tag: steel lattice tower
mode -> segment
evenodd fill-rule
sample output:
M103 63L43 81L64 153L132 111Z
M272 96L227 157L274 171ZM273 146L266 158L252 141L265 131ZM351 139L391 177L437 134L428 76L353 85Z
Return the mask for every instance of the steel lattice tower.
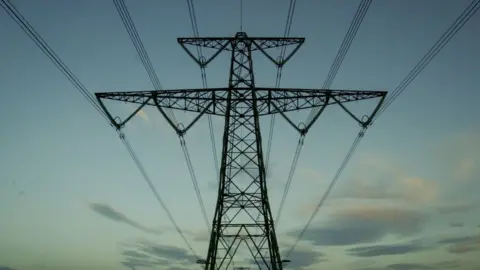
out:
M206 260L201 260L207 270L228 269L240 246L244 246L252 258L251 262L261 269L283 269L283 262L280 254L267 192L266 175L262 146L259 118L264 115L279 114L302 134L306 133L327 105L338 104L363 126L367 126L386 95L385 91L354 91L311 89L271 88L257 87L254 78L252 52L259 51L279 67L283 66L293 55L304 42L304 38L277 38L249 37L243 32L239 32L233 37L211 38L178 38L178 42L193 59L203 68L223 51L230 51L231 55L229 82L228 88L187 89L126 92L112 92L96 93L97 98L113 124L118 130L142 108L147 105L156 107L181 137L205 114L215 115L225 117L218 195ZM364 121L357 118L344 107L342 103L374 98L382 98L373 114ZM141 104L124 122L114 119L103 104L104 99ZM287 116L286 112L319 107L318 112L312 122L300 127L294 124ZM175 125L165 112L167 108L200 113L189 125ZM268 53L268 49L293 45L293 51L281 59L276 59ZM216 50L214 54L208 58L194 56L190 47L204 47Z

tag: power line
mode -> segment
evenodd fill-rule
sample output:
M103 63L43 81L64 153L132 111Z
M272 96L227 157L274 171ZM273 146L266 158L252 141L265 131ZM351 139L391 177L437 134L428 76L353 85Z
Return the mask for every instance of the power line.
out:
M177 232L182 238L189 250L195 257L199 258L200 257L196 254L188 240L186 238L184 233L178 224L174 219L172 214L165 203L162 199L145 170L142 164L133 150L128 140L123 133L120 133L120 137L126 148L129 153L134 161L137 167L140 171L145 180L149 186L154 195L161 206L167 214L168 217L174 226Z
M156 90L162 90L163 88L156 73L154 69L151 61L141 39L135 26L128 10L123 0L113 0L113 1L125 27L135 47L137 52L148 75L153 85ZM172 110L168 108L167 112L174 123L178 124L175 116Z
M480 8L480 0L473 0L470 4L454 22L427 53L408 74L395 89L390 99L387 99L387 105L381 107L377 113L373 118L374 119L378 118L378 115L384 111L405 89L439 52ZM328 197L335 184L351 158L365 134L367 127L363 127L358 134L351 146L347 154L336 173L320 200L311 216L304 227L301 231L288 253L287 257L291 254L299 242Z
M240 31L243 32L243 0L240 0Z
M305 134L302 134L299 139L290 170L284 190L280 204L279 208L276 215L275 224L276 228L278 228L278 224L282 213L287 196L293 179L294 174L299 158L301 151L303 147L304 143Z
M469 5L461 14L451 25L448 29L437 41L409 73L395 89L389 97L388 97L376 116L375 119L382 113L386 110L386 109L405 89L421 72L440 51L456 34L475 14L480 8L480 1L474 0Z
M94 96L89 92L83 84L72 72L68 67L61 59L51 48L48 44L42 37L29 23L23 16L9 0L1 0L2 7L7 13L21 28L27 35L42 51L73 85L96 110L109 122L108 118L101 108L97 103Z
M371 3L371 0L362 0L358 8L353 20L345 37L324 83L321 89L329 89L341 65L345 56L348 51L353 40L366 14ZM301 135L292 163L286 185L284 190L279 209L277 213L276 222L276 226L279 221L293 178L293 177L303 145L304 135ZM316 114L319 112L320 108L316 108L311 110L307 123L311 122ZM286 36L289 32L291 27L292 14L287 20L287 26L285 30ZM291 2L290 9L294 9L296 4ZM271 143L271 138L269 138L269 146ZM271 135L273 132L271 124ZM274 121L273 116L272 119Z
M196 176L195 171L194 171L191 159L186 143L184 136L180 136L180 140L183 152L184 152L185 160L186 160L190 175L200 206L207 228L207 231L210 232L210 227L208 218L204 203L202 198L201 193Z
M188 160L191 158L188 158L187 163L189 167L191 174L191 178L194 183L201 209L208 231L210 232L210 224L198 184L194 173L192 164ZM193 33L196 38L199 34L198 26L194 4L192 0L186 0L189 12L189 15ZM212 116L208 114L207 119L208 117L209 128L213 154L214 158L215 167L217 175L217 179L219 179L218 171L218 162L215 143L213 125ZM204 89L208 88L207 78L206 74L205 67L201 66L200 68L203 87ZM199 59L203 59L203 55L201 47L196 47ZM183 151L189 153L185 142L184 144L183 142L182 147L186 149Z
M215 170L217 175L217 179L219 179L219 164L218 160L216 144L215 139L215 133L213 127L213 123L212 116L208 114L207 118L208 118L209 129L211 141L214 160ZM198 26L194 4L193 0L186 0L188 6L190 19L194 36L198 38L199 34ZM204 89L208 88L207 78L205 66L200 66L201 75L202 83ZM202 52L202 48L196 45L197 54L200 61L204 61L204 57Z
M129 34L132 41L133 42L138 54L142 60L142 62L154 86L158 90L162 90L163 88L156 73L140 38L126 6L123 0L114 0L114 3L126 29ZM209 225L208 218L201 194L201 193L188 149L185 139L183 135L179 135L180 142L184 155L189 172L201 209L208 231L209 229ZM169 115L164 115L171 119L174 124L179 125L172 110L169 107L166 111ZM190 244L186 241L187 245L191 248ZM198 32L198 27L194 26L194 27ZM182 232L182 237L186 240Z
M287 253L286 257L289 257L298 244L301 239L306 231L309 227L320 209L323 205L335 185L341 174L350 160L358 146L365 133L366 129L367 128L363 128L358 134L351 146L347 154L336 173L331 181L324 194L321 198L314 211L296 239L293 245Z
M304 135L301 135L294 156L288 177L285 186L277 214L274 223L276 228L278 228L278 223L280 219L284 206L291 184L293 177L303 145ZM265 166L266 168L266 172L268 172L273 137L276 118L276 114L272 114L270 120L269 134L268 136L267 145ZM285 38L289 36L290 34L291 27L293 23L293 16L295 12L296 0L290 0L290 2L283 37ZM282 74L283 68L283 64L277 66L277 73L276 77L275 88L279 88L281 84ZM286 51L286 46L282 46L281 49L280 55L278 58L279 63L285 59Z
M23 16L9 0L1 0L0 4L7 13L35 43L42 51L55 65L76 88L99 113L110 123L110 121L108 117L95 100L94 96L92 95L51 48L41 36L28 22ZM192 254L198 258L192 247L186 238L183 232L174 219L168 208L161 198L147 174L143 166L134 151L125 135L121 131L117 130L121 140L133 160L147 183L164 210L165 210L170 220L178 232L185 242Z
M267 143L266 155L265 160L266 172L268 172L273 137L276 115L272 113L270 120L269 133ZM296 0L290 0L289 8L288 10L285 28L283 38L289 37L291 28L293 21L293 17L295 10L296 4ZM279 65L277 69L275 88L279 88L281 83L282 75L283 65ZM279 61L284 60L286 53L286 46L282 46L281 51L279 57Z
M212 148L212 152L214 160L214 164L217 178L220 182L220 172L215 139L215 133L213 127L213 121L211 115L207 115L209 129ZM186 0L189 12L189 16L192 28L193 33L195 38L199 38L199 33L194 2L191 0ZM208 88L206 69L205 65L200 65L202 84L203 88L206 89ZM196 46L197 55L202 64L205 59L202 51L202 47ZM202 209L202 211L205 221L207 224L207 228L210 232L210 226L208 222L208 218L202 201L200 205ZM228 245L224 239L221 239L220 242L222 246L226 249ZM229 216L225 213L225 218L228 223L230 219ZM228 251L228 255L232 258L235 255ZM196 195L200 194L200 190Z
M325 80L323 84L322 89L329 89L331 86L348 51L355 37L357 32L360 27L372 1L373 0L362 0L359 5L353 19L338 51L333 63ZM317 112L318 112L319 108L315 108L311 110L311 111L307 119L306 123L310 123Z

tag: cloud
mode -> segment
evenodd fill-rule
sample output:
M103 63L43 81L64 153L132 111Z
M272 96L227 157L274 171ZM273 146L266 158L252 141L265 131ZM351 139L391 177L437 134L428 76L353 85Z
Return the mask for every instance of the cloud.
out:
M457 134L449 138L447 142L441 142L436 153L439 165L451 171L450 175L455 182L470 182L480 175L480 168L479 164L480 160L480 134Z
M97 213L111 220L123 223L125 223L135 228L145 232L148 233L157 234L161 234L161 231L157 229L149 228L146 227L129 218L122 213L119 212L114 209L110 206L106 204L98 203L92 203L91 205L90 203L90 208Z
M447 204L439 206L437 208L438 213L443 214L452 214L465 213L470 211L478 207L480 204L478 201L469 201L467 202L460 202Z
M310 248L297 248L288 256L289 262L284 265L288 268L297 269L304 269L314 265L321 262L326 261L324 254L318 251L314 251L311 246ZM252 259L249 261L251 265L255 265L257 268L256 260ZM260 265L262 266L263 262L260 258L258 260ZM286 255L284 255L281 257L285 259Z
M403 195L406 200L416 202L423 202L423 203L435 201L438 196L438 187L436 182L418 177L404 177L399 180L399 185L403 191Z
M131 260L129 260L121 262L125 267L128 267L134 269L137 267L151 267L154 265L148 262L149 261L145 261L133 259Z
M150 118L145 109L147 107L144 107L138 111L132 119L132 120L138 116L141 119L145 122L148 123L150 123ZM123 109L127 112L128 116L134 112L140 105L138 104L127 103L127 106ZM124 120L126 119L121 119Z
M123 255L128 257L141 258L139 259L144 258L149 258L150 256L146 254L138 252L139 251L130 250L126 250L122 252Z
M464 227L464 224L460 222L451 222L450 225L450 227L459 228Z
M122 254L124 258L122 262L121 262L124 266L133 268L138 267L154 267L158 265L167 266L171 269L182 269L184 268L179 268L177 264L192 264L196 263L197 258L184 249L172 246L162 245L150 241L140 240L133 243L123 244L124 248Z
M199 232L195 233L189 233L193 236L193 240L195 241L202 242L206 242L210 241L210 234L206 232Z
M362 206L360 205L338 210L332 215L330 220L325 225L318 227L313 227L307 230L302 239L319 246L334 246L351 245L378 241L389 235L402 236L410 236L414 235L422 230L426 217L423 213L413 210L405 209L393 206L389 207ZM300 230L294 230L287 233L290 236L295 237L299 234Z
M149 117L145 111L144 110L140 110L135 114L137 115L141 118L146 122L149 122Z
M376 261L372 259L358 259L347 264L347 269L358 269L356 270L365 269L373 269L373 265L377 264L376 263Z
M442 269L448 269L457 268L461 266L462 265L460 261L458 260L448 260L450 261L446 261L438 262L431 265L433 266Z
M361 160L359 165L353 168L352 177L345 186L333 196L337 199L366 199L370 200L375 199L398 200L411 203L430 203L437 200L439 193L437 182L407 173L405 170L396 165L394 161L390 161L386 158L373 157L366 157Z
M149 255L149 256L157 259L170 261L175 262L196 263L197 257L189 253L189 251L185 249L172 246L158 244L150 241L144 240L140 240L135 245L136 251L140 252L140 253Z
M430 248L417 241L418 242L414 242L403 244L379 245L366 246L351 248L346 250L348 255L359 257L374 257L388 255L403 255L411 253L414 253L430 249Z
M401 263L391 264L387 266L388 269L397 270L415 270L436 269L451 269L459 267L463 265L457 260L450 260L448 261L443 261L429 264L417 263Z
M440 240L440 241L437 242L440 244L448 245L447 246L446 250L451 253L458 254L468 253L474 251L480 251L480 235L470 235L472 236L453 237Z
M368 267L356 268L356 270L414 270L439 269L437 270L444 269L451 269L459 267L463 265L457 260L451 260L449 261L443 261L429 264L421 263L405 263L403 262L390 264L384 267Z
M303 269L310 266L314 265L318 263L326 261L325 256L323 253L309 249L297 249L292 252L288 258L290 261L287 265L288 268L299 269Z
M397 263L399 264L394 264L388 265L388 268L394 270L420 270L429 269L433 269L431 266L423 264L415 263Z
M465 157L458 162L455 174L456 178L463 181L472 179L473 176L476 168L476 162L473 158L469 157Z

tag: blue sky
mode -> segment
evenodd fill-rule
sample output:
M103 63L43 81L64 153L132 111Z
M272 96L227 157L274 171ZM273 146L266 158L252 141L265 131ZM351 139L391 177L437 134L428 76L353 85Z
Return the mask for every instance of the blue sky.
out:
M142 250L167 263L156 265L154 269L194 269L185 263L188 251L114 132L11 19L2 10L0 24L2 60L0 64L0 118L2 146L0 177L0 269L31 270L82 269L127 269L121 263L133 259ZM480 245L480 222L478 193L480 173L480 118L474 106L479 97L480 72L480 17L477 13L369 130L335 189L291 259L297 268L372 269L478 269ZM11 0L15 5L91 92L149 90L151 85L112 1ZM374 1L331 88L393 90L470 2L462 0L391 1ZM147 109L126 126L125 132L158 190L198 254L205 256L208 242L204 241L206 231L177 136L155 110ZM277 233L282 251L290 246L298 230L307 220L356 135L359 127L341 110L331 107L308 134ZM323 1L305 0L297 2L290 35L307 37L304 46L284 69L282 87L321 87L360 1ZM199 69L175 42L178 36L192 36L186 1L131 1L125 1L164 88L201 88ZM216 196L214 167L207 122L203 118L186 137L208 212L212 219ZM244 0L244 30L251 36L282 36L288 9L288 1L262 1ZM269 185L273 213L277 210L298 137L286 123L278 119L273 144ZM239 1L195 1L200 36L233 36L239 29ZM228 56L222 56L207 69L209 87L225 87L228 82ZM255 55L257 85L273 87L276 69L259 55ZM366 102L351 109L362 114L372 109L374 104ZM218 146L222 127L222 119L214 119ZM133 108L126 105L116 108L120 116ZM291 116L299 121L307 118L304 112ZM269 119L264 119L263 132L267 135ZM193 116L179 114L179 118L185 120Z

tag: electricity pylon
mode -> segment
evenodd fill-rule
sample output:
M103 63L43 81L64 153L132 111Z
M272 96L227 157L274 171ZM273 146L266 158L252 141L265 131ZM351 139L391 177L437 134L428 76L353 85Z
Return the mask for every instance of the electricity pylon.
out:
M351 91L316 89L267 88L255 86L252 52L259 51L279 67L283 66L294 54L304 42L304 38L287 38L249 37L243 32L238 32L234 37L178 38L178 42L193 59L203 68L224 51L231 51L229 86L224 88L191 89L96 93L96 97L115 127L119 129L141 109L147 105L156 107L176 132L182 137L204 114L222 116L225 120L219 183L215 214L213 220L208 252L206 259L197 262L204 264L206 270L229 269L240 246L246 247L252 259L248 261L263 269L283 269L283 264L288 261L281 259L267 192L265 164L263 156L259 117L265 115L279 114L302 135L306 134L318 117L328 105L338 104L363 126L368 126L386 95L385 91ZM359 119L347 110L343 103L368 99L380 98L380 102L370 117L364 121ZM105 99L141 104L125 121L113 118L102 102ZM313 108L320 108L312 121L302 126L295 125L288 117L287 112ZM199 113L187 126L176 124L165 114L165 109L173 109ZM267 52L269 48L292 46L293 50L282 59L276 59ZM192 52L192 47L205 47L216 51L209 58L197 57Z

